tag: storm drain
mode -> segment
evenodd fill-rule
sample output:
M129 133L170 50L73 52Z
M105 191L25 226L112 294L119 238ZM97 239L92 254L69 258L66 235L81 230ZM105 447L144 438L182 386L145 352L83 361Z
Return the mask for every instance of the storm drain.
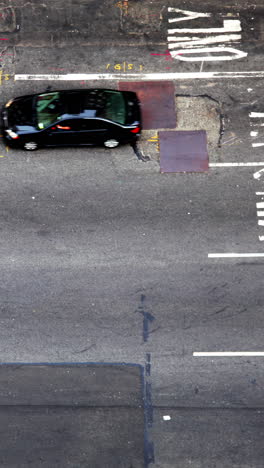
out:
M160 151L160 170L162 173L181 172L204 172L208 170L208 157L206 135L206 130L201 130L199 131L159 131Z
M141 81L139 82L119 82L118 85L119 90L126 91L132 91L136 92L141 102L142 108L142 123L143 129L174 128L176 127L175 96L174 83L171 81L165 81L161 82L157 81Z

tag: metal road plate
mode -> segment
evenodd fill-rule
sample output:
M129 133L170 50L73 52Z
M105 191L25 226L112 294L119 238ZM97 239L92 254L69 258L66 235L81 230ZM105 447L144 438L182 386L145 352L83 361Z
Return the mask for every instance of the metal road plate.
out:
M24 467L31 466L35 468L54 467L58 468L75 467L105 467L109 468L126 467L145 468L144 460L147 456L146 429L146 410L143 401L143 382L142 367L131 364L59 364L51 365L45 364L35 365L18 364L0 365L0 415L1 421L0 430L1 444L0 467Z
M124 90L136 92L142 105L142 125L144 129L157 129L170 128L172 129L176 127L175 96L174 82L170 81L140 81L138 82L119 82L118 84L119 90L126 91Z
M206 130L198 130L196 131L159 131L160 151L160 170L162 173L175 172L201 172L208 171L208 156L207 147Z

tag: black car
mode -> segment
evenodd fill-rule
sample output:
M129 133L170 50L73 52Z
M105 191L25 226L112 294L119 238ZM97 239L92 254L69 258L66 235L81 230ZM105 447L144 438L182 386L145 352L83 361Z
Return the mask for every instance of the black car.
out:
M87 89L85 90L72 90L54 91L18 97L7 102L2 113L5 144L11 147L22 148L26 150L35 150L40 147L76 146L89 145L103 145L111 149L121 144L135 142L141 133L141 124L140 103L135 93L130 91L119 91L108 89Z

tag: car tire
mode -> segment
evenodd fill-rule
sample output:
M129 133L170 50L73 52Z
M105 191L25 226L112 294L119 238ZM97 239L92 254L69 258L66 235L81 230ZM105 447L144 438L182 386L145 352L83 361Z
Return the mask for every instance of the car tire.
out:
M115 139L109 139L104 142L104 146L108 148L114 148L118 146L119 145L119 141Z
M34 141L28 141L23 144L23 149L29 151L33 151L38 149L38 143Z

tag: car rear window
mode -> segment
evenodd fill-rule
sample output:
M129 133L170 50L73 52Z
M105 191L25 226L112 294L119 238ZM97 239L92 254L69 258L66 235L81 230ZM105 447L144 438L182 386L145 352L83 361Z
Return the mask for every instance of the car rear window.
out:
M126 108L125 101L121 92L117 91L95 89L84 93L81 99L82 112L87 116L92 117L98 117L107 119L121 124L125 124L126 114Z
M101 116L103 117L113 121L121 124L125 124L126 114L126 107L124 98L122 94L122 93L114 91L105 91L106 98L106 102L104 110L104 115Z

